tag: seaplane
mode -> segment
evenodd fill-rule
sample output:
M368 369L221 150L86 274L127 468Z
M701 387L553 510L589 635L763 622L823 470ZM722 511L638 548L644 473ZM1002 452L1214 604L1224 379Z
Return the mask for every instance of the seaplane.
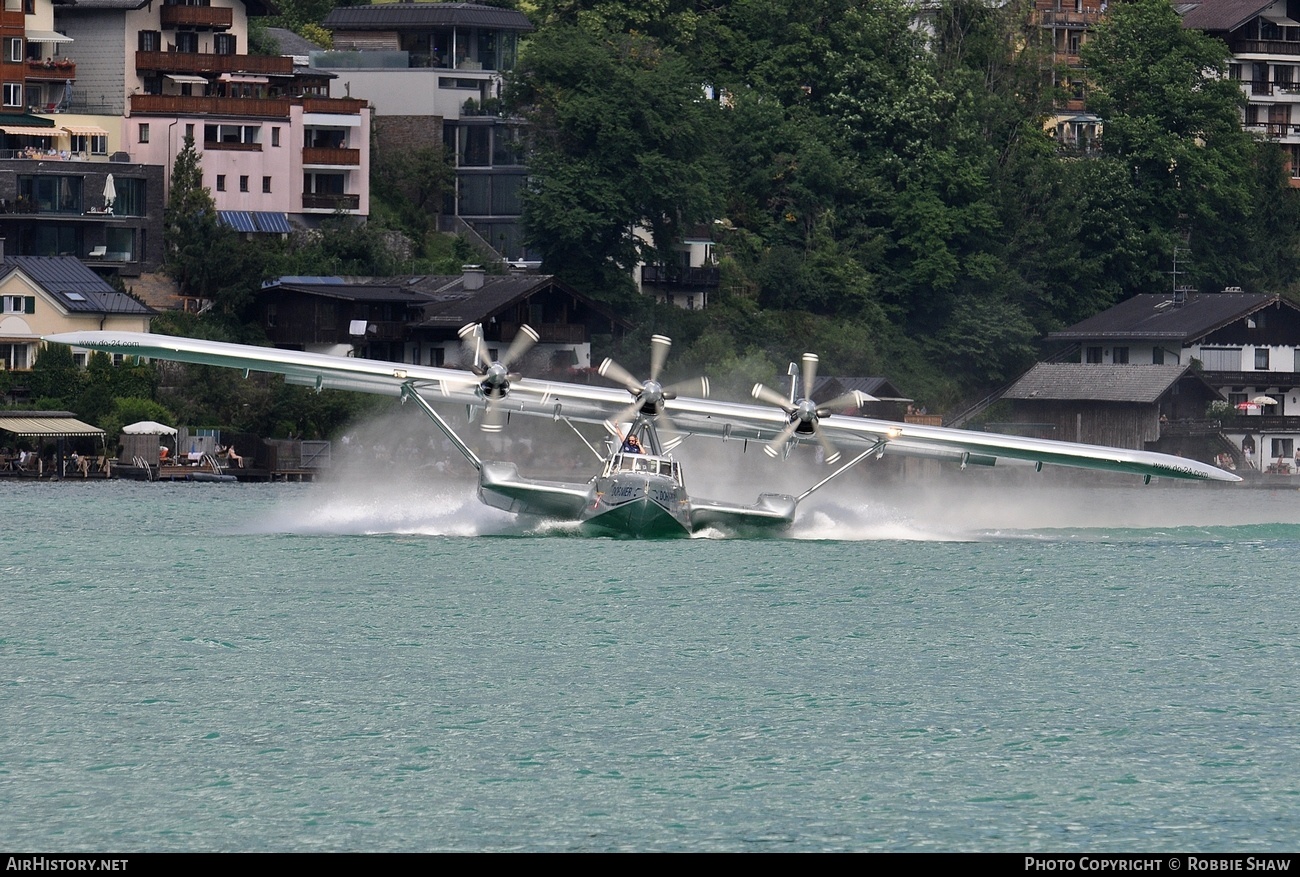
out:
M784 392L759 384L752 389L753 404L711 400L705 377L666 386L660 379L672 341L665 336L652 337L649 375L642 379L608 358L597 371L612 387L526 378L514 370L539 335L524 325L499 360L489 355L480 325L470 324L460 330L463 368L423 366L144 333L82 331L45 336L44 341L115 354L278 374L294 385L388 395L416 405L478 473L478 497L487 505L514 513L576 523L589 534L647 538L682 537L710 528L739 535L789 528L802 501L861 464L887 455L933 459L968 466L994 466L999 460L1130 473L1149 481L1154 477L1225 482L1240 481L1238 476L1202 462L1160 453L965 430L863 417L855 413L874 398L855 391L820 405L812 400L819 359L811 352L790 368L790 388ZM695 436L761 445L769 457L787 458L798 445L812 445L829 473L798 494L763 493L750 505L691 497L675 448ZM525 477L514 462L485 460L442 413L460 405L485 435L503 432L514 415L543 417L567 424L599 461L598 471L584 483ZM576 424L598 425L604 439L589 440Z

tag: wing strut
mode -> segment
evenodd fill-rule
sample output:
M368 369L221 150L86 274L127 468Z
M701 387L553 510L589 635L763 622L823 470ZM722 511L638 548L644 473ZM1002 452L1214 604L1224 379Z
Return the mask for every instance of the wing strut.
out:
M574 425L567 417L561 417L557 418L562 421L567 425L592 452L596 456L598 460L604 461L605 455L598 451Z
M878 439L874 444L834 472L811 487L797 497L795 502L801 502L813 493L834 479L873 455L879 458L888 442L884 439Z
M437 411L420 395L411 382L407 381L401 385L401 397L404 404L408 400L413 400L446 436L476 469L481 472L483 467L482 461L465 443Z

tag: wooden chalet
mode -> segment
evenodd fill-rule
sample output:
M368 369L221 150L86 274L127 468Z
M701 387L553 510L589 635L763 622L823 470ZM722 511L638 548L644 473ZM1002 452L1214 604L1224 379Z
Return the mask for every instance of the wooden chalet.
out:
M278 347L434 366L459 365L463 348L458 333L465 324L481 323L490 356L504 356L522 324L529 324L541 337L521 369L531 375L589 369L592 365L592 338L619 336L632 326L607 306L584 296L551 275L518 274L492 275L472 268L453 276L419 275L382 278L317 277L286 277L262 289L259 296L267 337Z

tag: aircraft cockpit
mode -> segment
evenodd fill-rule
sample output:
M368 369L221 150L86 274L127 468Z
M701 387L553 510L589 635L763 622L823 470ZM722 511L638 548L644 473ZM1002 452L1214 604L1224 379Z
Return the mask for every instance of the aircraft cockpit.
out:
M606 477L621 472L627 472L670 477L681 484L680 466L670 458L651 455L631 453L619 453L610 458L606 468Z

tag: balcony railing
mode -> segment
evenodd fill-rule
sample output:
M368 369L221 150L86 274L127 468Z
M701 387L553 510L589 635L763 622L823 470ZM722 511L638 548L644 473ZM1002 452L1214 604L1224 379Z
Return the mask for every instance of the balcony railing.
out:
M683 268L676 266L663 266L647 265L642 268L642 282L645 283L702 287L717 287L720 282L720 269L710 267L692 268Z
M232 98L207 96L155 95L134 94L130 96L131 113L145 115L209 115L242 116L264 118L287 118L290 114L291 99L285 98Z
M29 60L27 64L26 79L40 81L55 81L62 82L76 78L76 66L74 62L61 60L57 61L39 61Z
M1103 16L1099 10L1086 11L1060 10L1038 10L1033 14L1040 26L1048 27L1089 28L1098 24Z
M360 166L360 150L352 148L312 147L303 147L303 165Z
M239 73L273 75L292 75L293 58L278 56L231 55L208 53L137 51L136 56L136 70L143 71L200 74Z
M359 210L359 195L353 194L328 194L302 193L303 209L350 210Z
M233 25L233 9L207 6L163 5L160 11L160 19L162 27L168 29L179 27L207 28L215 30L228 29Z
M1300 42L1294 42L1275 40L1234 40L1229 42L1229 49L1234 55L1251 54L1280 55L1300 55Z
M262 145L258 143L228 142L216 141L204 141L203 148L206 151L212 150L219 151L262 151Z
M351 98L334 98L305 96L300 98L305 113L359 114L367 105L367 101L363 99Z

